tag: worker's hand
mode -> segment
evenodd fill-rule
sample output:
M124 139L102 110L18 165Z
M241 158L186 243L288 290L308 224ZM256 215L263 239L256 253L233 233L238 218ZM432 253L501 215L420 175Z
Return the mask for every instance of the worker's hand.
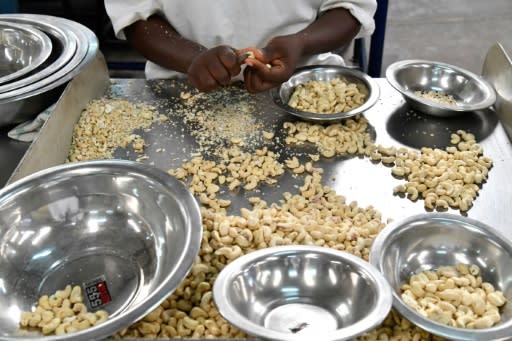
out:
M262 50L248 48L254 53L254 58L249 58L244 61L248 66L244 71L244 79L247 90L252 93L256 93L264 91L277 86L290 78L297 66L303 52L303 45L301 40L298 35L291 35L274 37ZM245 49L238 51L242 53Z
M228 46L217 46L201 53L194 58L187 71L189 84L201 91L210 91L230 83L232 77L235 76L242 71L237 59L237 52L232 48Z

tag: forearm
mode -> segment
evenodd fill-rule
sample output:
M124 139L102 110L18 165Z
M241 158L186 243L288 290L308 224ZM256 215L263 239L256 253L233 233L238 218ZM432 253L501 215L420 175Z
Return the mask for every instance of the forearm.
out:
M192 61L197 55L206 50L204 46L184 38L164 19L159 16L155 15L150 17L146 21L140 20L129 26L124 31L128 40L133 47L149 60L166 68L174 70L179 72L186 73Z
M326 12L305 29L296 34L302 42L302 55L307 56L331 51L351 42L359 31L361 25L357 19L353 17L349 11L343 8L336 8Z

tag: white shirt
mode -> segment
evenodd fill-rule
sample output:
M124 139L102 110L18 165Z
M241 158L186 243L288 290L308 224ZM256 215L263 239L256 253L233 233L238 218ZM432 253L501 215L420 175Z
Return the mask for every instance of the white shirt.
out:
M376 0L251 0L105 0L105 6L112 23L116 36L121 39L126 39L123 29L139 20L145 20L153 14L159 14L166 18L180 35L204 46L210 48L220 45L228 45L235 48L254 47L263 48L272 37L299 32L315 21L318 16L327 10L341 7L347 9L362 25L357 37L367 36L373 33L374 23L373 16L377 7ZM344 65L343 57L332 53L325 53L306 58L300 65L326 64ZM147 79L162 78L168 78L176 76L177 72L162 67L148 60L146 64L145 72Z

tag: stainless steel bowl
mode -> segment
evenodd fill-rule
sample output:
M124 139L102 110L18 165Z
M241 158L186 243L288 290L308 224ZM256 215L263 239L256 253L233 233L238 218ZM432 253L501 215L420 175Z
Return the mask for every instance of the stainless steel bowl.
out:
M270 93L275 103L278 107L291 114L306 120L315 121L332 121L347 118L363 112L367 110L375 104L379 97L379 88L375 81L366 74L358 70L339 66L331 66L318 65L314 66L309 66L298 68L288 81L278 87L271 89ZM350 111L338 113L326 114L307 112L296 109L287 104L297 85L305 83L310 80L329 81L336 78L341 78L356 84L361 92L367 94L367 99L362 105Z
M377 235L370 252L370 262L384 274L393 289L393 305L407 320L432 333L453 340L509 340L512 336L512 305L508 302L501 311L502 322L488 329L467 329L451 327L438 323L424 317L404 303L400 296L400 286L409 280L411 275L420 271L435 269L442 265L454 265L458 263L475 264L480 267L483 280L494 285L497 290L501 290L507 298L512 296L512 269L510 265L512 258L512 243L494 229L478 221L462 216L444 213L430 213L417 215L391 223Z
M435 116L446 117L485 109L493 105L496 100L496 95L492 86L480 76L459 67L439 62L423 60L403 60L391 64L386 71L386 77L390 84L402 94L411 107L421 112ZM426 99L415 94L416 91L436 91L453 97L457 105L439 103Z
M61 68L52 73L47 77L26 86L4 93L0 93L0 126L19 123L23 122L34 117L39 113L57 100L66 84L86 66L91 62L98 52L98 42L97 38L91 30L84 26L76 22L62 18L44 15L32 14L4 14L0 16L0 20L25 23L32 23L43 22L62 29L67 35L76 39L77 49L70 60Z
M349 253L318 246L279 246L253 252L239 258L228 264L219 274L214 284L213 299L221 315L232 324L251 335L272 340L309 340L313 338L320 340L346 340L351 339L373 328L383 321L389 312L392 300L389 285L381 274L367 262Z
M50 56L52 49L52 43L49 37L44 33L34 28L29 26L0 21L0 84L6 83L25 75L39 66Z
M102 339L131 324L151 311L170 295L189 271L198 252L202 235L202 224L198 205L184 184L159 169L133 161L109 160L65 164L44 170L22 179L0 190L0 336L0 340L18 340L39 335L21 333L18 327L21 311L30 311L40 296L54 292L68 284L82 286L83 292L93 281L105 281L112 300L93 309L106 309L110 314L108 321L86 330L60 337L45 337L40 340L91 340Z
M77 40L75 35L62 28L42 20L23 20L22 15L0 15L0 20L13 24L20 24L38 29L43 32L51 39L53 43L51 55L44 63L24 77L5 84L0 84L0 93L8 92L31 84L47 77L64 67L69 62L76 52L77 46Z
M29 23L40 17L40 20L54 25L63 28L68 35L77 42L77 49L73 56L61 69L55 70L46 77L24 86L10 91L0 93L0 100L11 99L21 96L44 87L44 86L53 84L71 73L80 66L87 55L90 49L95 49L96 53L98 43L97 38L93 32L88 28L81 24L67 19L49 16L39 15L31 15L25 14L16 16L10 19L8 14L6 15L0 15L0 20Z

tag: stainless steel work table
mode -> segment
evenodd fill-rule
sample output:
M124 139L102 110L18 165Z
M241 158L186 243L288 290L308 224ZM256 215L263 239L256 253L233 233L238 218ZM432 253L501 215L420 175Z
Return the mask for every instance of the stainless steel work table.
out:
M512 183L509 178L512 167L512 148L504 129L493 109L449 118L440 118L416 113L409 108L400 94L389 85L385 79L376 79L380 89L380 99L372 108L364 113L377 144L400 147L419 148L423 146L443 148L449 144L450 134L460 129L473 133L484 149L484 154L494 160L494 165L467 215L494 227L512 239L512 214L510 210L512 199ZM181 166L184 161L192 158L191 153L197 151L197 145L191 133L190 124L186 124L176 110L183 101L180 97L180 91L189 90L184 81L170 80L149 81L142 79L106 79L107 92L93 89L102 87L95 80L102 74L93 68L90 75L87 70L68 86L61 98L66 114L51 118L55 121L45 126L40 137L29 150L30 158L37 161L59 151L46 139L59 139L54 143L63 150L54 163L64 163L70 140L61 136L70 133L71 125L76 119L70 118L70 111L81 112L78 102L86 103L95 97L105 96L154 105L161 114L168 115L171 121L167 123L155 123L149 130L140 132L147 145L144 153L149 157L141 162L150 163L165 170ZM359 206L365 207L371 205L381 212L384 219L396 220L417 213L425 213L422 199L415 202L393 194L393 187L405 181L392 177L390 167L375 163L365 157L347 157L321 158L316 164L324 169L323 182L350 201L357 201ZM255 109L250 113L256 122L263 124L263 130L275 132L276 137L271 145L259 138L249 141L252 150L264 145L280 153L280 162L298 153L311 153L316 150L310 143L301 146L284 144L282 122L295 121L294 117L277 108L268 93L251 96L238 90L208 101L223 105L249 99ZM236 193L225 193L224 196L237 196L230 213L238 213L238 208L247 204L244 198L256 195L262 197L268 202L277 202L285 191L296 192L295 185L301 184L302 177L295 177L288 170L278 180L278 185L261 187L258 192L241 190ZM134 160L141 156L128 149L116 151L114 157ZM19 171L11 180L36 170L25 167L24 171ZM449 209L449 213L462 214L458 211ZM60 121L65 119L69 121L67 125Z
M143 137L147 145L145 151L148 158L140 162L150 163L165 170L178 167L192 158L191 153L197 152L197 145L190 127L175 110L182 101L179 93L186 88L185 82L176 80L149 81L142 79L108 79L106 68L100 61L86 70L69 84L61 98L55 112L43 128L39 137L30 147L11 178L11 182L33 172L65 161L69 147L72 128L86 104L92 99L104 96L154 105L161 114L169 116L171 122L157 122L147 131L138 131ZM473 206L466 214L470 217L479 220L499 230L512 240L512 214L510 210L512 195L512 185L508 177L512 167L512 148L504 129L493 110L472 113L456 117L443 119L416 113L407 106L400 94L391 87L385 79L376 79L380 89L380 100L365 114L376 143L386 146L417 148L424 146L442 148L449 144L450 134L460 129L473 133L484 149L484 154L493 159L494 165ZM315 165L324 168L323 182L349 201L357 201L359 206L365 207L371 205L381 212L384 219L398 219L425 211L422 201L413 202L406 198L393 195L393 187L405 181L391 176L391 168L371 161L367 157L349 157L321 158ZM248 98L255 105L251 115L257 123L262 123L264 131L272 131L276 135L272 144L257 138L250 141L248 148L253 150L264 145L279 153L281 162L297 154L306 155L315 151L314 147L308 144L300 146L284 144L282 123L296 119L275 107L268 93L248 97L239 91L234 91L232 96L218 96L219 104L234 103L241 98ZM246 197L258 196L270 203L279 201L285 191L296 192L304 176L294 176L287 170L278 178L278 185L264 185L257 191L224 192L222 196L231 197L233 204L230 213L237 214L239 207L248 206ZM129 148L115 151L115 157L135 160L141 156ZM458 211L449 210L449 213L462 214ZM204 157L212 157L205 152Z

